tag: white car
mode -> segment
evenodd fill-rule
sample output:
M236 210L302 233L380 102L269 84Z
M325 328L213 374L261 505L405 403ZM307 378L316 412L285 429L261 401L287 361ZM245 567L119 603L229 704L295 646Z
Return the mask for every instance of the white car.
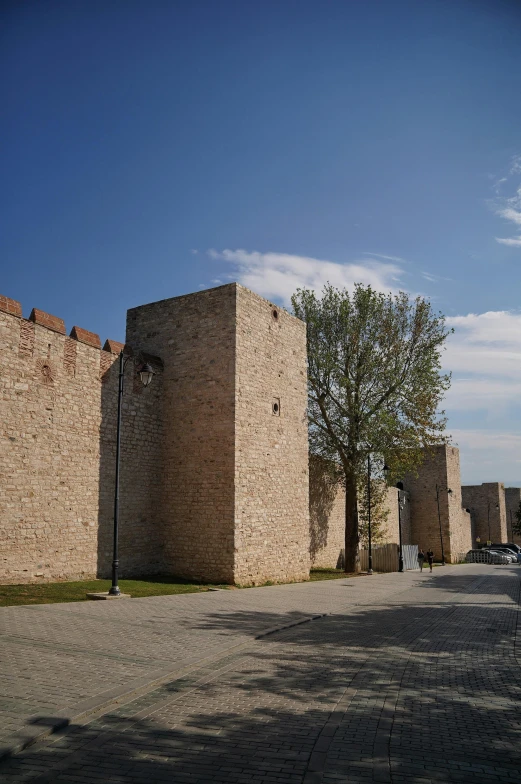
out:
M493 563L508 564L512 563L517 562L517 557L512 556L503 551L488 550L494 558ZM498 560L494 560L497 558Z

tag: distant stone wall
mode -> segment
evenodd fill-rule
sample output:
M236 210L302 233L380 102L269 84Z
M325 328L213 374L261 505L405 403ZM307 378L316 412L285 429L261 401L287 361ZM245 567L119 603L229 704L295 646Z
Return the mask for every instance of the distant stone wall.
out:
M472 547L469 516L462 510L462 492L460 476L459 451L456 447L441 445L425 451L425 457L416 474L409 474L404 481L404 486L410 492L411 502L411 532L412 542L425 550L432 549L437 560L441 559L442 538L445 558L447 562L457 562L463 553ZM439 507L439 517L436 487L438 485Z
M482 543L489 540L493 542L504 542L508 541L507 534L505 496L505 489L503 483L494 482L462 487L463 506L470 509L472 515L474 536L479 537Z
M20 303L0 297L0 371L2 402L2 447L0 451L0 582L19 583L82 578L109 574L112 555L112 530L117 392L117 353L123 346L108 340L104 352L97 335L75 326L67 337L64 321L34 308L28 321L23 318ZM161 375L151 388L135 390L129 366L122 427L121 527L120 551L123 575L155 570L160 555L154 525L154 481L157 471L159 424L157 409Z
M345 493L341 485L337 484L331 479L323 461L315 456L310 456L310 492L309 496L310 508L310 552L312 567L332 568L339 567L343 564L342 555L345 539ZM399 542L398 493L400 492L405 500L401 514L402 518L402 544L411 544L410 494L394 487L388 487L383 507L389 513L381 529L382 536L380 540L382 544Z
M309 461L309 482L310 558L312 566L326 568L341 568L343 564L342 553L345 543L345 493L342 487L333 481L325 467L324 461L317 457L312 455Z
M506 541L513 542L521 545L521 536L512 533L512 526L515 526L516 522L516 511L518 510L521 499L521 488L515 487L511 488L505 488L506 523L507 533Z

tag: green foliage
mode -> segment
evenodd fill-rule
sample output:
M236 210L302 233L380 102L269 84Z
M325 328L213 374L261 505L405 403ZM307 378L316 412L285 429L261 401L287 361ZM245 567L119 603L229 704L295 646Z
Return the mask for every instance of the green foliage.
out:
M372 476L370 482L371 510L371 537L373 545L387 542L387 531L386 524L389 514L389 510L386 505L387 491L387 484L379 478ZM368 511L369 511L367 485L367 476L362 475L358 477L358 504L359 532L360 546L364 548L368 547L369 520Z
M356 571L359 538L358 487L365 473L367 454L385 455L390 469L389 479L393 482L416 467L421 459L421 448L446 442L444 412L438 410L445 391L450 387L450 376L442 374L440 356L448 333L443 315L434 313L429 302L419 297L412 300L404 293L385 295L358 284L352 293L327 285L319 297L312 290L300 289L292 296L293 313L307 323L309 393L308 406L311 452L341 466L346 494L346 571Z

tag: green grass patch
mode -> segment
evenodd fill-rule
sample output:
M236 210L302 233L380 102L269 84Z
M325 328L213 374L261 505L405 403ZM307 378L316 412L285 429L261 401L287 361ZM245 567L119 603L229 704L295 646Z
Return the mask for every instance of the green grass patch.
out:
M316 581L336 579L345 578L351 576L357 576L355 575L349 575L345 573L342 569L328 568L313 568L310 572L310 581Z
M111 580L92 580L83 581L14 585L0 585L0 606L40 604L83 601L87 601L86 594L93 592L107 592L111 585ZM127 580L123 579L119 581L120 592L129 594L134 598L140 598L150 596L181 594L206 591L211 587L227 588L229 586L202 584L174 576L147 576L140 579Z

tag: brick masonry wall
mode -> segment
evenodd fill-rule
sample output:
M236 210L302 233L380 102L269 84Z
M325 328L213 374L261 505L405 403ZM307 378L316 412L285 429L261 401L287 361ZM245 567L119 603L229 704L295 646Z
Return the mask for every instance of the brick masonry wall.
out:
M495 482L478 485L462 487L463 506L470 509L472 516L474 537L479 537L482 544L490 539L493 542L507 542L507 536L505 498L505 491L504 484Z
M116 392L113 363L116 357L79 340L67 337L62 320L37 310L32 311L33 321L23 319L10 304L0 315L0 371L3 421L1 434L0 469L3 479L0 489L0 581L15 583L93 577L101 571L107 573L111 554L112 499L114 474L115 418ZM153 560L154 538L146 527L150 501L146 479L147 465L154 461L154 412L150 394L138 398L130 392L126 397L123 424L121 539L120 554L123 574L131 568L148 569ZM111 377L106 385L101 380L103 370Z
M345 534L345 493L341 486L331 481L322 461L311 455L309 464L310 468L310 548L311 562L314 567L333 568L341 568ZM382 543L399 543L398 488L388 487L384 507L389 512L382 530L383 536ZM402 522L402 544L412 544L411 535L410 497L406 491L400 491L402 498L406 499L401 512Z
M519 505L521 501L521 488L515 487L511 488L505 488L506 521L507 535L507 541L516 543L521 545L521 536L512 533L512 525L516 525L516 512L519 508Z
M215 582L234 583L235 369L236 293L235 284L165 300L129 310L127 316L127 340L134 348L160 355L164 363L164 387L160 405L162 412L160 519L165 571L187 577Z
M309 574L309 534L306 395L306 357L305 324L276 308L268 302L235 283L225 286L136 308L128 312L127 342L143 350L161 354L165 364L164 383L161 515L166 569L178 574L218 582L249 584L307 578Z
M434 551L435 559L441 559L441 541L442 537L445 558L447 562L456 562L471 546L469 516L463 512L459 460L459 450L455 447L442 445L425 452L425 459L418 469L416 475L408 475L404 481L405 488L410 492L411 502L411 533L412 543L417 544L426 551L430 548ZM439 499L441 526L441 537L437 504L436 485L439 485ZM452 494L448 493L446 488L451 488Z
M235 403L235 581L240 584L258 584L267 581L306 580L309 575L309 518L306 335L305 324L242 286L236 285L237 313Z
M312 566L327 568L341 568L345 537L345 493L342 487L333 481L324 467L323 461L315 456L310 456L309 465L309 479L310 557Z
M470 515L465 510L465 504L463 504L459 451L456 447L446 445L444 449L445 453L446 473L447 479L446 485L452 490L452 494L445 494L445 500L447 505L448 519L448 540L446 548L446 560L450 563L456 563L463 560L468 550L472 548L472 535ZM441 503L441 491L440 493L440 507Z
M389 513L385 525L385 543L399 543L399 520L398 499L400 494L402 509L401 507L402 544L413 544L411 537L411 508L410 493L404 490L400 490L394 487L388 487L385 506Z

